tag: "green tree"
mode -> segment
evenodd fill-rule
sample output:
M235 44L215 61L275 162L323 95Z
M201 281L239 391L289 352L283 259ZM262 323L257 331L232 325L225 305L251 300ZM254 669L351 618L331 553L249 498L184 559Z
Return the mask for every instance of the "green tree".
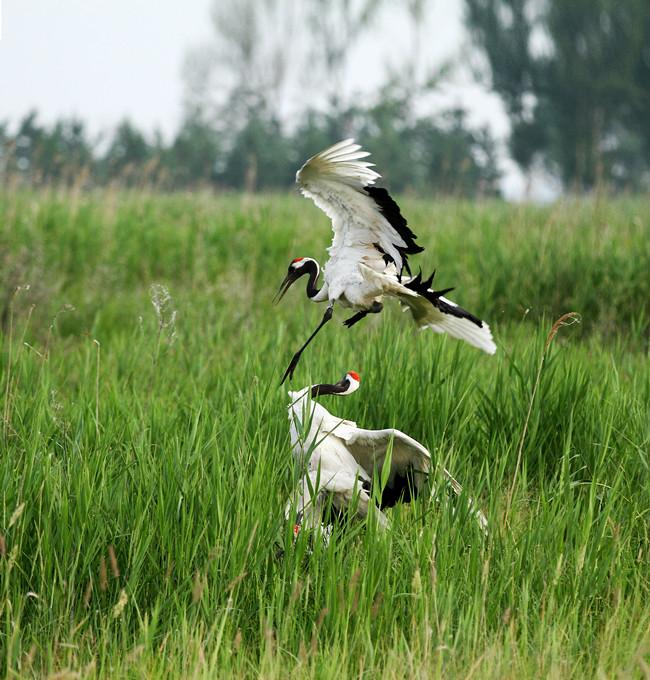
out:
M409 190L424 194L455 194L467 196L486 195L499 195L498 183L500 176L497 166L495 142L486 127L475 131L468 123L466 112L460 108L442 112L434 116L417 117L413 111L408 89L400 94L396 89L384 89L376 104L358 114L361 123L360 136L373 152L373 161L382 169L383 179L395 192Z
M63 119L55 122L49 130L43 130L38 144L33 151L33 162L38 171L42 182L71 184L83 178L89 173L93 160L92 146L87 137L84 123L77 119Z
M14 134L10 135L7 124L0 132L0 172L16 176L33 185L54 184L71 184L88 176L93 162L93 145L87 135L84 123L76 118L57 120L51 127L39 124L37 112L31 111L21 119Z
M243 189L250 192L260 189L286 188L291 183L295 170L290 161L289 142L283 134L279 121L271 117L261 108L258 112L251 111L242 129L238 132L223 161L223 166L217 174L218 181L225 186Z
M215 181L216 175L216 165L220 152L220 146L218 136L213 126L207 123L198 116L193 116L184 120L171 145L163 154L163 160L168 178L167 183L173 187L199 185Z
M107 150L100 162L100 174L106 179L116 179L126 184L132 184L144 179L147 174L146 164L150 163L158 155L155 146L149 144L144 135L128 120L123 120L114 131Z
M38 116L36 111L32 110L21 119L19 123L11 144L11 152L8 170L29 182L40 183L40 174L35 161L38 157L38 150L45 135L45 130L37 121Z
M4 179L7 175L12 147L12 139L9 133L9 123L3 120L0 124L0 180Z
M527 171L537 155L557 169L566 187L586 191L604 180L614 182L630 159L629 153L622 151L630 134L638 135L640 142L649 136L647 122L650 111L648 70L650 63L647 47L650 42L650 6L646 0L628 0L624 3L613 0L466 0L466 20L472 35L485 56L493 89L501 95L511 122L510 148L514 159ZM641 142L635 156L647 170L650 160Z
M487 128L472 129L468 124L466 111L459 109L453 109L442 114L437 121L423 119L417 122L412 133L413 138L414 154L420 161L421 192L449 195L474 196L499 196L499 185L500 173L497 166L496 145L492 136Z

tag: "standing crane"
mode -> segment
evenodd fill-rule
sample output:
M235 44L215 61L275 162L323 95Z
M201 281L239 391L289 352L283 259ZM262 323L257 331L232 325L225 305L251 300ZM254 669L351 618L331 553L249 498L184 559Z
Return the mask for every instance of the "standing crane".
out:
M289 391L291 401L288 408L292 449L298 464L308 469L298 484L297 493L287 502L286 517L295 516L294 535L302 528L317 529L331 523L324 515L326 509L330 509L335 519L344 514L355 498L356 517L363 518L368 515L373 497L373 486L379 479L381 488L377 495L379 506L374 514L379 527L386 528L389 523L382 510L415 499L421 492L431 473L431 457L429 451L416 440L396 429L369 430L358 427L356 423L334 416L313 399L326 395L348 396L360 387L360 375L349 370L340 381L334 384L319 384L306 387L297 392ZM468 506L483 532L487 532L487 520L482 512L474 507L473 499L468 499ZM462 487L444 467L443 473L456 495L461 495Z
M293 357L282 379L292 378L302 353L319 331L332 317L335 303L355 311L344 323L349 329L367 315L382 312L384 296L396 297L411 313L420 330L427 328L462 340L492 355L497 351L489 326L483 321L445 297L453 288L433 290L431 286L435 272L426 280L419 274L412 277L407 257L423 251L397 205L385 189L373 186L380 175L371 169L372 164L362 160L370 155L350 138L336 144L309 159L296 174L296 181L302 194L312 200L332 220L333 240L328 250L329 259L323 269L324 279L322 287L317 286L321 270L319 263L311 257L300 257L292 260L276 297L277 302L298 279L307 274L306 294L312 302L327 302L327 308L319 325Z

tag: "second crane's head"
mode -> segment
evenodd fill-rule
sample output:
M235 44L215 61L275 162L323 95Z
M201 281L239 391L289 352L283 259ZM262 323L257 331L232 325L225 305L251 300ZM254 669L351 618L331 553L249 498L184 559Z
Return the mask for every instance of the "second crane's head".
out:
M311 393L312 398L325 395L336 395L343 396L351 394L360 387L360 375L354 371L348 371L340 381L334 384L320 384L312 386Z
M312 258L306 257L300 257L292 260L289 265L287 274L281 285L275 298L275 303L279 302L290 287L294 283L301 277L305 275L309 275L307 286L307 294L310 298L315 296L319 292L315 285L319 274L320 269L317 261Z

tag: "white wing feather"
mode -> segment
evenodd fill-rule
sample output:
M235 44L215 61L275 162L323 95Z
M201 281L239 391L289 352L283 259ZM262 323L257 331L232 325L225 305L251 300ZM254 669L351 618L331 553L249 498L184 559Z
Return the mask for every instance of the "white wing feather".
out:
M351 428L343 426L337 430L337 435L343 440L357 462L371 476L375 467L380 467L392 445L391 460L392 467L402 474L409 466L421 472L428 473L431 465L431 459L429 451L417 441L399 430L391 428L380 430L368 430L361 428Z
M392 467L389 485L394 474L404 474L409 467L424 474L414 474L413 481L418 489L422 488L431 469L431 457L429 451L416 440L396 429L368 430L344 427L339 434L360 466L372 475L374 467L380 468L392 443L391 461ZM470 513L476 520L483 533L487 535L488 523L487 519L471 497L467 497L467 505ZM464 489L444 466L442 472L456 495L460 497ZM435 489L432 489L432 496L436 495Z
M406 242L384 216L373 199L364 191L364 187L373 185L380 175L372 169L373 164L363 161L369 154L350 138L334 145L309 159L296 174L296 180L302 194L310 199L331 218L334 235L332 245L328 250L331 263L345 255L345 260L365 260L369 263L382 263L381 254L374 245L379 245L386 254L391 257L400 271L403 265L402 255L398 249L407 247Z
M354 143L354 139L348 139L336 144L308 159L298 171L296 175L296 181L302 190L307 185L329 180L347 185L359 190L365 186L373 184L381 176L376 172L369 169L375 165L361 160L371 154L362 150L360 145Z

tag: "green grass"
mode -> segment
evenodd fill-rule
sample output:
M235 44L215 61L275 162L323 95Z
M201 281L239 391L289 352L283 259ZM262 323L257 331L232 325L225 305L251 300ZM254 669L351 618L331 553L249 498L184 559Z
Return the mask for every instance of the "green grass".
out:
M329 237L328 221L308 202L295 197L167 196L104 192L93 194L0 194L0 319L2 323L0 455L0 674L12 677L228 677L647 677L650 672L650 363L650 204L640 200L565 203L549 208L404 200L403 208L426 251L418 259L427 273L436 266L438 287L458 286L453 297L491 323L500 350L495 358L434 334L416 334L396 309L348 330L331 323L302 358L293 385L336 380L349 368L361 372L363 385L354 396L324 402L334 412L368 427L396 426L425 443L482 506L491 522L489 538L483 540L470 518L423 500L391 511L392 529L386 536L360 524L309 555L306 537L293 546L282 508L295 474L289 448L285 390L277 384L293 352L318 322L323 312L293 288L278 308L269 304L292 256L311 255L322 260ZM544 355L545 342L555 319L569 310L581 313L582 324L562 328ZM152 283L167 285L172 297L159 318L150 300ZM276 559L277 543L286 549L285 559Z

